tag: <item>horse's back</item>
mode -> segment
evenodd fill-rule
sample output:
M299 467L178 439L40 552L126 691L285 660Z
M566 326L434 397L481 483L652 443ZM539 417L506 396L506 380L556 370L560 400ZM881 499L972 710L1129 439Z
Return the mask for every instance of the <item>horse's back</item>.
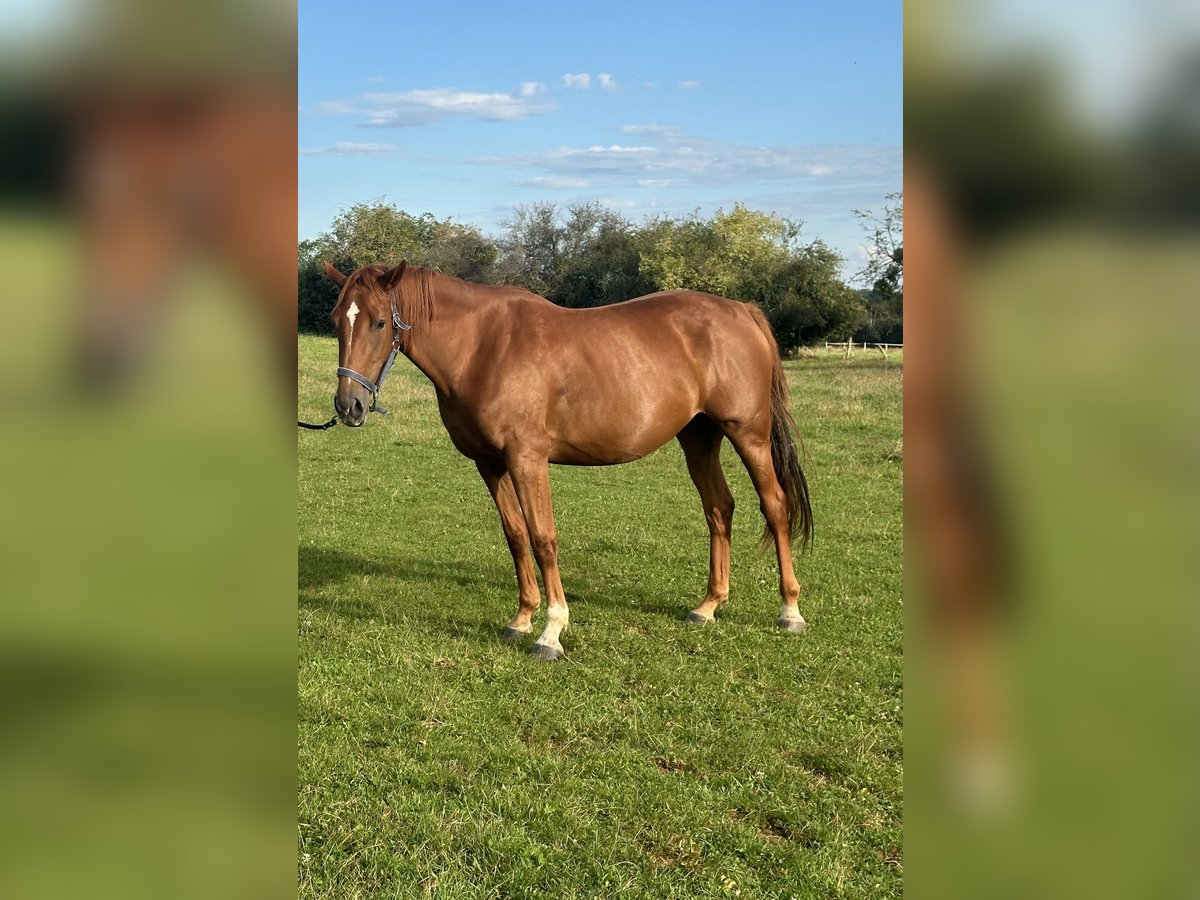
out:
M743 302L696 291L674 290L655 293L600 309L610 311L613 325L620 332L640 332L651 335L655 355L670 355L672 350L688 359L698 376L713 383L726 382L741 374L748 378L769 374L774 354L770 339L756 320L757 308Z
M533 330L540 335L545 348L557 355L559 365L574 370L575 376L587 379L585 369L607 379L622 370L632 373L656 374L662 378L685 373L706 381L712 367L722 368L739 360L746 364L770 362L769 346L745 303L694 291L671 291L655 293L620 303L588 309L566 309L549 304L537 309L541 320Z
M746 304L714 295L686 290L675 290L655 293L614 304L586 309L567 309L553 307L561 324L562 332L572 339L590 343L609 332L622 340L639 339L657 344L665 339L669 343L660 350L669 350L674 340L686 341L689 350L697 344L744 340L753 345L759 343L760 335Z
M528 351L543 375L547 428L555 448L554 461L590 464L627 461L647 454L671 439L699 413L706 413L719 421L742 419L763 408L769 396L772 355L770 345L745 304L711 295L684 291L661 292L614 305L585 310L527 306L539 321L528 323L530 333L539 335Z

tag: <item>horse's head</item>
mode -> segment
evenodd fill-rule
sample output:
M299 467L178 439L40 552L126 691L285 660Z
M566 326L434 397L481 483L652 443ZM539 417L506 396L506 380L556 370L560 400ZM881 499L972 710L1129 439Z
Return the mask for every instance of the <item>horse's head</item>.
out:
M76 355L87 387L116 387L143 363L163 318L169 292L193 236L185 186L201 176L183 138L187 122L167 121L162 109L145 102L99 100L94 108L76 117L77 137L71 183L73 198L81 225L87 278Z
M375 404L376 396L383 379L400 346L402 330L408 327L399 317L395 295L407 264L403 261L391 268L379 265L362 266L348 277L326 261L325 273L341 290L332 315L339 343L338 387L334 397L335 410L343 424L360 427Z

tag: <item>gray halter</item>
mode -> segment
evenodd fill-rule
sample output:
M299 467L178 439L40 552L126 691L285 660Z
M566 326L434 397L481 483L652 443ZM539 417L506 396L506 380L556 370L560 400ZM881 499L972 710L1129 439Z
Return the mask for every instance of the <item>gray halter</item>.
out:
M400 349L400 332L411 330L411 326L403 321L399 315L397 294L394 288L390 295L393 331L392 349L376 381L372 381L361 373L345 367L337 367L337 376L350 378L363 386L371 393L372 399L368 412L375 412L386 415L388 410L377 405L378 396L387 375L394 364Z

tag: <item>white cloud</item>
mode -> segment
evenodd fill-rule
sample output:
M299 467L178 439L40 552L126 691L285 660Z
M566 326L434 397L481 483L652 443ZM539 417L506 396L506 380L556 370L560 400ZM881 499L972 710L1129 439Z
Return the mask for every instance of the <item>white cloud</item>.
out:
M596 145L588 148L585 152L590 153L611 153L615 154L626 153L631 153L654 152L655 148L648 146L623 146L614 144L607 147Z
M689 90L699 89L703 86L700 81L692 80L686 80L678 83L678 87L682 89Z
M314 115L345 115L352 114L359 111L357 108L345 101L337 100L320 101L312 110Z
M618 84L609 73L599 73L597 77L600 87L607 92L614 92L620 88Z
M561 148L525 155L479 159L475 162L514 166L533 170L540 178L581 179L595 185L632 189L675 188L699 189L722 185L744 185L791 182L800 187L826 190L836 187L890 183L899 174L901 154L898 146L862 145L798 145L769 147L745 145L687 134L677 126L657 124L625 125L621 131L638 138L636 144Z
M590 86L591 78L590 74L575 74L567 73L562 76L562 82L565 87L570 88L588 89Z
M361 155L392 155L397 153L402 149L399 145L384 143L339 142L330 147L324 148L301 148L298 154L308 156L338 156Z
M381 75L377 75L365 79L366 83L382 83L386 81L385 76Z
M426 124L451 116L459 116L492 121L501 121L522 119L553 109L553 105L527 97L515 96L504 93L485 93L461 91L449 89L433 89L391 93L363 94L363 100L372 107L366 124L375 127L401 127Z
M674 137L682 133L679 126L666 124L645 124L641 125L633 124L626 124L621 127L622 132L629 134L648 135L648 136L665 138Z
M554 189L583 189L590 186L590 182L584 179L562 176L541 176L516 181L515 184L521 186Z
M538 82L526 82L513 94L497 92L491 93L463 91L447 88L416 90L400 92L370 92L361 94L351 100L329 100L319 103L312 112L317 115L355 115L365 117L361 124L370 127L410 127L430 124L451 117L461 117L492 121L520 120L552 111L558 107L547 98L539 96L545 87Z

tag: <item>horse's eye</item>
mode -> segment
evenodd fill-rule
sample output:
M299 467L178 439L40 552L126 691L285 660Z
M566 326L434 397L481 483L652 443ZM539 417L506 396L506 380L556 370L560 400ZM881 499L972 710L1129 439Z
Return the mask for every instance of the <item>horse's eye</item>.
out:
M385 320L381 319L374 322L374 328L378 330L385 328Z

